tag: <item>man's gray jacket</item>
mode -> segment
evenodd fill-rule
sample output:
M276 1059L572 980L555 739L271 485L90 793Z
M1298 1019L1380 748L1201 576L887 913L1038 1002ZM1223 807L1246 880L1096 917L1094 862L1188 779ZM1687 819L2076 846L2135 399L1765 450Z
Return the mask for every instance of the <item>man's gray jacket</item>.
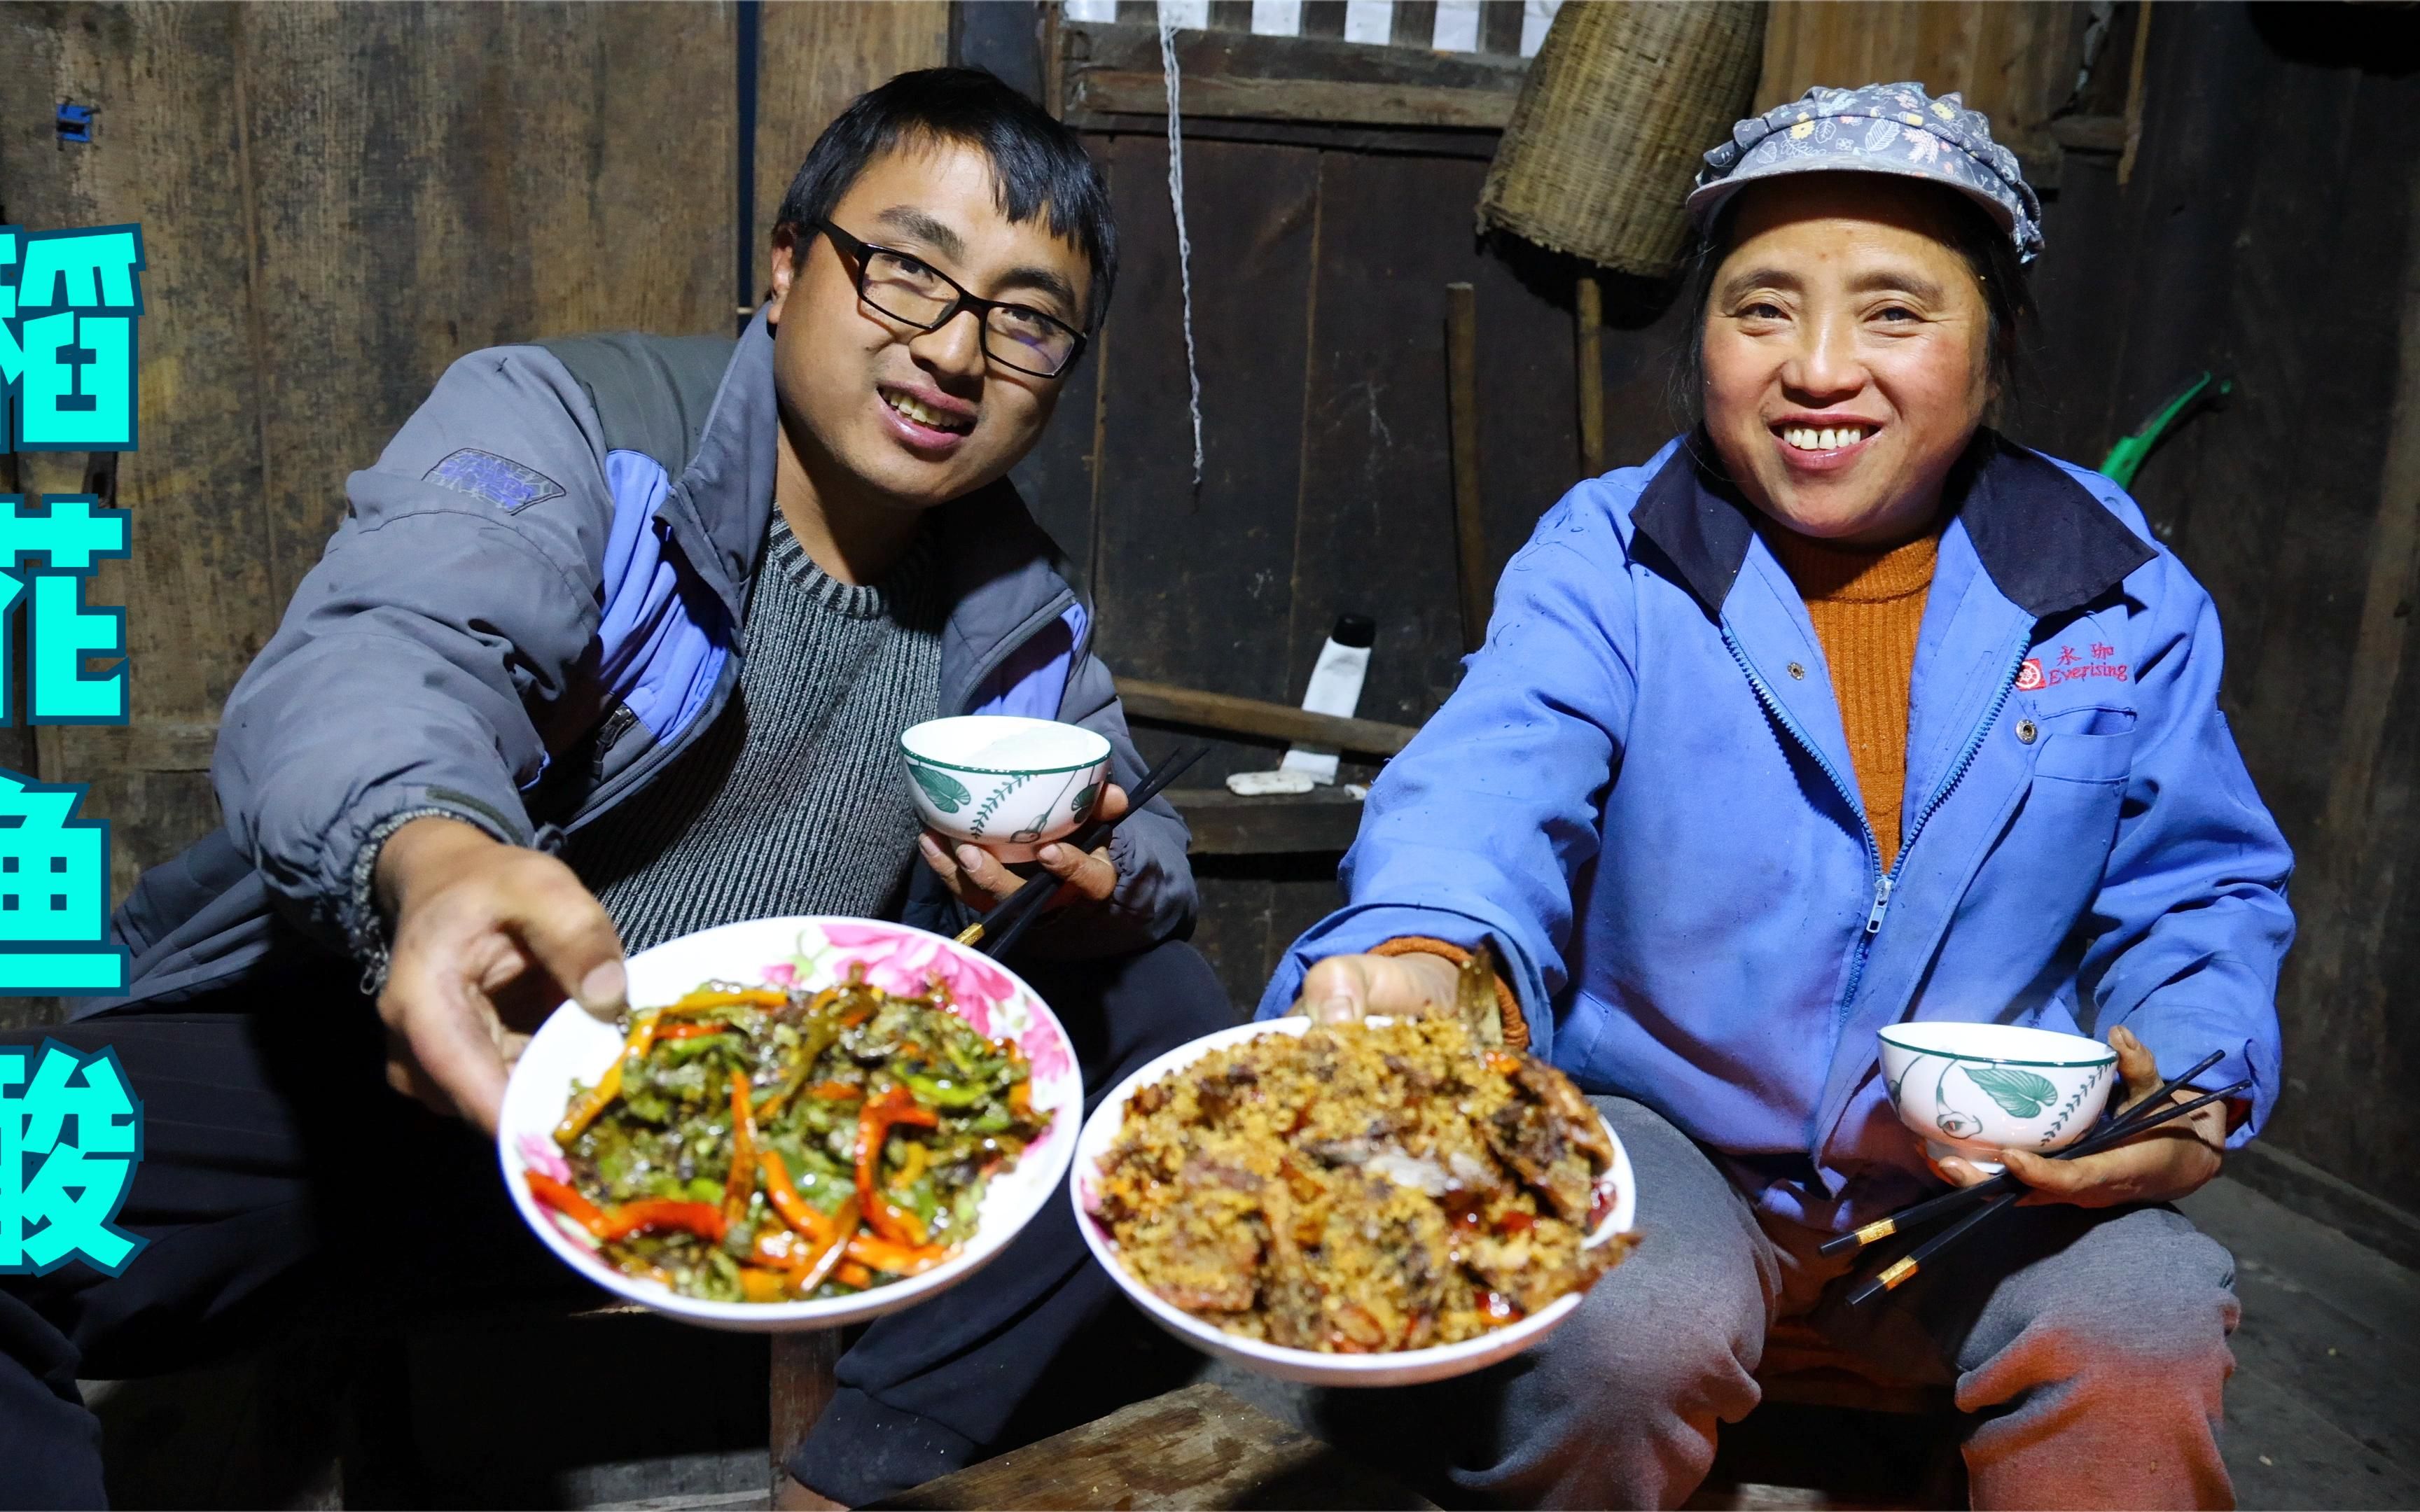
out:
M112 924L132 959L128 996L86 1001L79 1017L131 1005L173 1005L343 948L374 962L383 951L367 877L380 841L411 816L448 814L512 843L553 848L566 833L607 817L711 723L738 682L745 603L769 528L779 431L768 329L761 315L737 340L614 335L480 350L457 361L373 467L349 477L348 515L226 705L212 772L226 826L144 877ZM1091 650L1094 618L1054 548L1004 481L939 509L936 531L948 602L939 702L945 713L1005 712L1079 722L1110 739L1117 780L1130 788L1143 774L1108 670ZM1161 800L1122 824L1111 842L1122 880L1112 900L1063 920L1042 949L1065 955L1120 954L1188 931L1196 903L1182 820ZM907 909L909 921L952 930L957 906L920 865Z

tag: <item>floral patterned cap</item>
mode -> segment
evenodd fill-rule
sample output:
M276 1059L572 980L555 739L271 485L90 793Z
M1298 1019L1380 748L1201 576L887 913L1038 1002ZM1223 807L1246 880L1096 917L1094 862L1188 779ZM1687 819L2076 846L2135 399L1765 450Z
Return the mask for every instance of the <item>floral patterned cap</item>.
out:
M1993 141L1987 116L1964 106L1959 92L1932 99L1919 84L1910 82L1847 89L1814 87L1799 100L1735 124L1730 140L1708 151L1685 207L1702 232L1721 205L1748 181L1784 174L1823 170L1882 172L1929 179L1958 190L1980 203L2011 237L2022 262L2029 263L2042 249L2040 199L2024 178L2015 155Z

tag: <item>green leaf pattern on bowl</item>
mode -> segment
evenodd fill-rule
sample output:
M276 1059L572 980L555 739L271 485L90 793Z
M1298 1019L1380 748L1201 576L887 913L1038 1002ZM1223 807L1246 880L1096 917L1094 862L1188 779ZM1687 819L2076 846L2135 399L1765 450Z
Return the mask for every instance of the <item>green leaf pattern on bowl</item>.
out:
M1968 1064L1953 1057L1942 1057L1942 1068L1934 1088L1935 1126L1947 1136L1967 1139L1980 1133L1985 1124L1978 1116L1952 1105L1947 1085L1951 1072L1963 1070L1969 1081L1984 1092L2007 1114L2017 1119L2036 1119L2059 1097L2055 1084L2036 1072L2013 1067ZM2055 1121L2040 1137L2044 1141L2054 1140L2110 1072L2106 1065L2097 1069L2059 1109ZM1901 1106L1901 1088L1920 1064L1936 1057L1918 1055L1910 1060L1896 1081L1885 1081L1893 1106Z
M1011 841L1017 843L1031 843L1037 841L1052 825L1061 812L1061 803L1070 789L1086 775L1080 772L1070 777L1051 798L1044 804L1031 824L1011 835ZM1097 784L1088 784L1068 810L1069 817L1080 817L1089 804L1090 796L1097 791Z
M970 835L979 839L984 837L992 817L1005 799L1032 779L1030 775L1020 775L1009 779L994 789L967 824Z
M1983 1127L1982 1120L1972 1114L1950 1106L1947 1100L1947 1082L1950 1072L1958 1068L1960 1063L1953 1059L1945 1059L1944 1067L1935 1088L1935 1124L1944 1134L1955 1138L1970 1137L1979 1133Z
M2058 1097L2055 1084L2036 1072L2013 1067L1970 1065L1965 1068L1968 1078L1986 1092L2009 1117L2033 1119Z
M2057 1137L2071 1118L2109 1073L2111 1067L2104 1065L2095 1071L2061 1107L2056 1119L2041 1137L2045 1143Z
M971 800L971 794L964 785L946 773L911 762L908 766L912 777L937 810L945 814L954 814Z

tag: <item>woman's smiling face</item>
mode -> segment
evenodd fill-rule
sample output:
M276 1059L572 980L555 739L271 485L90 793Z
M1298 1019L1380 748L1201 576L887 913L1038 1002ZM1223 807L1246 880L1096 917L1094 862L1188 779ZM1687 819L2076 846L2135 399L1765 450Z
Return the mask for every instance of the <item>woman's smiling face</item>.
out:
M1979 424L1990 400L1990 310L1973 268L1946 239L1947 221L1930 187L1876 173L1820 172L1791 176L1745 190L1737 206L1736 239L1713 276L1702 332L1706 428L1732 480L1758 509L1802 534L1851 544L1887 544L1921 533L1938 509L1944 480Z

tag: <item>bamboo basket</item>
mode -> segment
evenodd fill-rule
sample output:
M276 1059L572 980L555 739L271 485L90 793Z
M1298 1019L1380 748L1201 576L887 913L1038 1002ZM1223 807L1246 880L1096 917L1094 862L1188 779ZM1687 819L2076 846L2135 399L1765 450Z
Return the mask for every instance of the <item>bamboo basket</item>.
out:
M1761 67L1766 7L1748 0L1566 0L1530 67L1480 196L1480 226L1502 228L1542 246L1627 273L1661 278L1678 266L1689 244L1690 229L1683 203L1703 157L1750 107Z

